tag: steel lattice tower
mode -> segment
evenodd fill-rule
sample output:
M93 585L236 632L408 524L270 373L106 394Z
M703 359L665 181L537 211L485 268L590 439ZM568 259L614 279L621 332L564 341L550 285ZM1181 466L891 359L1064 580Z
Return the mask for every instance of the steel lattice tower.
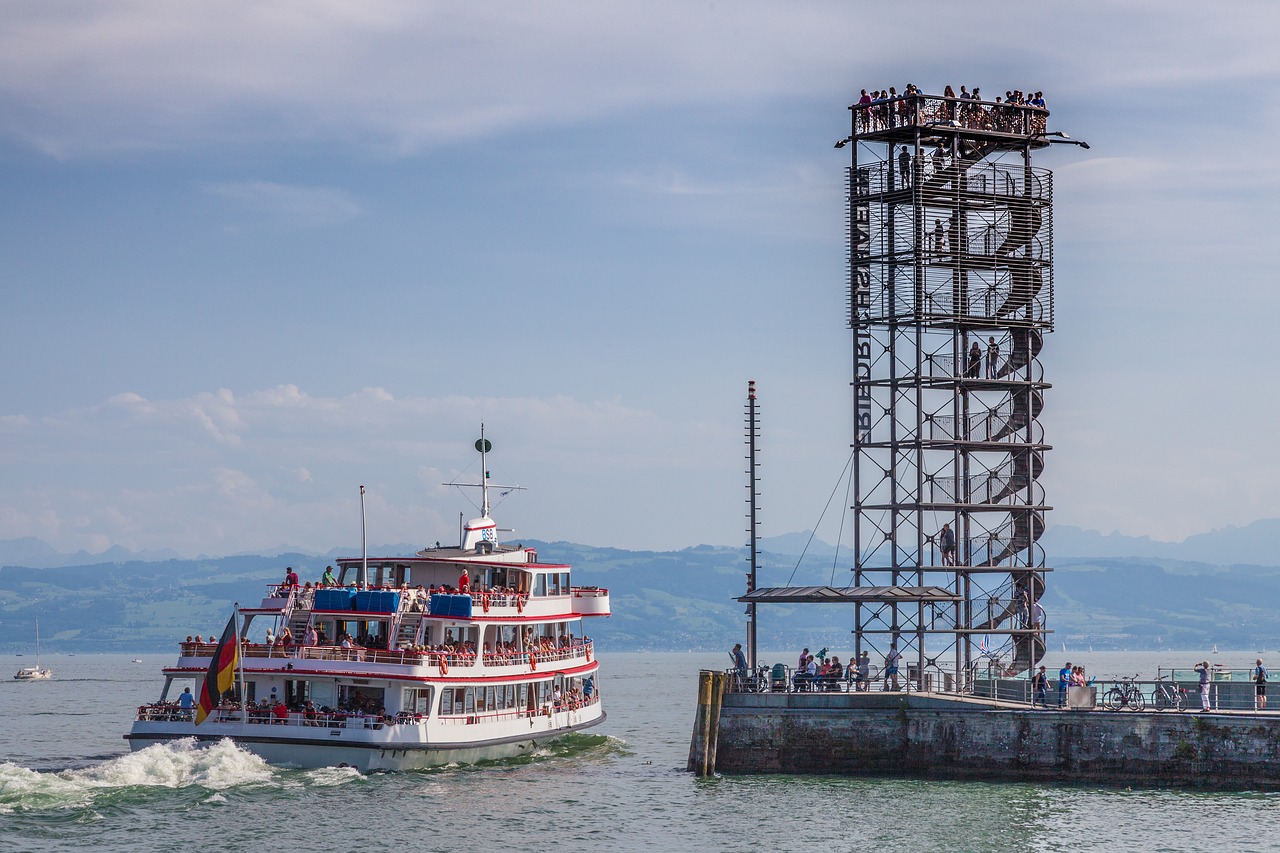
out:
M1044 656L1046 628L1038 606L1048 570L1039 540L1049 508L1039 481L1048 447L1039 420L1047 384L1039 359L1045 336L1053 327L1052 175L1032 165L1032 153L1065 137L1045 132L1046 110L915 94L900 99L851 108L853 125L848 144L849 323L854 342L854 588L884 590L854 603L856 648L880 655L894 642L908 668L945 667L966 675L1026 673ZM944 560L940 532L945 523L955 532L955 560Z

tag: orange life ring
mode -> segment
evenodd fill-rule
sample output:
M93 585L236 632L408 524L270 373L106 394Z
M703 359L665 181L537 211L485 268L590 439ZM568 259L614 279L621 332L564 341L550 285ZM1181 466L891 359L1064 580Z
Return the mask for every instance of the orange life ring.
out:
M537 663L535 654L531 651L528 655L528 658L531 669L532 670L536 671L536 665Z
M518 613L522 613L524 605L524 597L517 595L517 599L516 604Z
M482 608L485 613L489 612L490 606L490 598L488 593L483 593L481 597L482 601Z
M442 676L443 675L447 675L448 670L447 659L447 655L441 654L438 658L438 665Z

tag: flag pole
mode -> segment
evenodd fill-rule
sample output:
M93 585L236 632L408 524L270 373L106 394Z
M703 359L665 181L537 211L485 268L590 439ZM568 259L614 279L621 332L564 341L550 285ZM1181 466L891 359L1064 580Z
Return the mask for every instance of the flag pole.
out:
M362 558L361 575L359 579L359 584L362 589L366 587L368 583L367 549L366 530L365 487L360 484L361 520Z
M233 602L233 618L236 624L235 637L237 657L237 673L239 684L240 703L242 715L241 722L247 724L247 696L245 688L244 671L244 661L243 648L241 644L241 633L240 614L238 602Z

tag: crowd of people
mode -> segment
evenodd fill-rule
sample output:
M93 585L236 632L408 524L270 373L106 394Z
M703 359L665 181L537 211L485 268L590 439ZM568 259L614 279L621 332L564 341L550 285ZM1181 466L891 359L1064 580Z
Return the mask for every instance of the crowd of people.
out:
M409 610L422 611L427 609L430 596L437 594L457 594L470 595L477 604L522 605L528 600L529 594L509 586L473 584L468 573L464 568L456 586L445 583L427 586L421 585L379 586L353 583L341 584L335 576L333 566L327 566L322 578L314 584L309 581L300 584L298 575L292 567L286 567L284 580L273 587L274 596L285 599L296 592L301 593L304 603L315 590L334 588L346 588L360 590L377 590L398 592L407 597L410 603Z
M948 123L959 127L1017 133L1044 133L1048 111L1043 93L1039 91L1008 90L992 102L984 101L978 86L971 91L963 84L957 96L951 85L947 85L942 96L925 95L913 84L908 84L900 95L894 87L870 91L863 89L853 107L857 118L859 132L882 130L897 126Z

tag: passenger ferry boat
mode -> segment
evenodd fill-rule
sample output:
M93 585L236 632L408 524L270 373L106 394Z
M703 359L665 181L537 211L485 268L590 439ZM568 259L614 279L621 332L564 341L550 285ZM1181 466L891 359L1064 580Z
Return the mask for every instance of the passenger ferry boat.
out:
M164 669L164 687L158 702L141 706L126 738L135 751L155 743L193 737L205 742L225 738L270 762L301 767L351 766L363 771L402 770L531 754L539 742L595 725L605 720L593 643L582 631L583 618L610 615L608 589L572 586L570 565L540 562L535 548L501 543L491 509L485 455L492 447L481 435L481 516L465 524L459 546L430 546L408 557L340 559L332 583L297 585L296 577L270 589L258 607L239 609L240 668L234 689L197 727L191 699L179 696L185 686L198 698L216 648L213 637L183 641L177 663ZM275 643L247 640L256 621L268 621Z

